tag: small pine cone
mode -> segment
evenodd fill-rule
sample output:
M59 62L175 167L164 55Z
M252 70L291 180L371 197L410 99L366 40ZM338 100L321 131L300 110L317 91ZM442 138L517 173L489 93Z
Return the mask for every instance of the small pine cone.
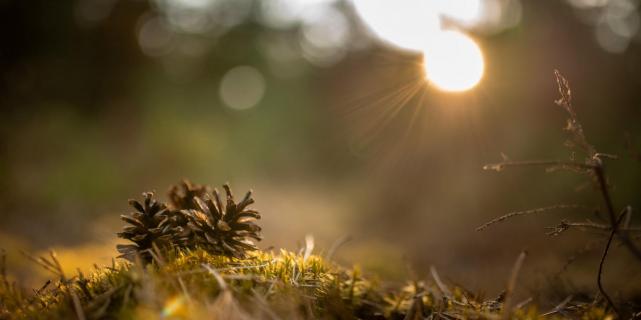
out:
M117 245L117 250L121 253L120 257L133 260L137 254L141 257L144 262L151 262L151 257L150 250L152 250L154 244L159 247L165 247L170 245L177 232L182 231L171 224L169 219L168 210L165 204L155 201L153 192L147 192L143 194L144 199L143 203L133 200L129 200L129 204L136 210L128 215L121 215L121 219L129 224L123 228L123 231L117 234L119 238L127 239L135 244Z
M183 211L189 220L188 226L192 233L193 245L201 247L213 253L238 258L244 258L247 251L258 250L253 240L261 241L260 228L254 221L260 218L260 214L254 210L246 208L254 202L249 191L241 202L235 203L229 185L225 183L224 187L226 194L226 205L222 204L218 191L214 188L213 198L208 194L201 198L195 196L194 200L197 206L197 210L187 210Z
M194 197L202 197L209 193L211 188L205 185L193 184L188 180L184 180L178 185L173 185L169 191L168 195L170 202L171 207L176 210L187 210L198 209L194 201Z
M189 219L187 215L185 210L171 210L167 209L166 214L168 220L166 223L172 231L172 235L171 239L173 244L175 244L179 246L188 247L191 240L193 238L191 229L187 226Z

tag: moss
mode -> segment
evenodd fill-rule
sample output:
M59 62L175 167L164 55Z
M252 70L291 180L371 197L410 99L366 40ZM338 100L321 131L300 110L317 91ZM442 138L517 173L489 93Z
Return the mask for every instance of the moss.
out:
M129 224L119 236L135 243L123 246L127 261L112 261L111 266L97 267L87 275L79 271L73 276L68 276L53 252L49 257L30 257L32 261L54 274L56 279L29 293L7 279L4 266L4 252L0 257L0 319L155 319L159 318L188 319L410 319L436 318L453 319L537 319L541 316L536 308L522 305L504 315L504 294L495 299L484 299L457 287L446 287L433 270L434 284L414 281L404 286L383 286L374 277L366 275L358 268L344 268L320 256L310 254L312 246L307 246L304 255L282 250L276 253L257 250L252 240L260 240L259 227L252 221L260 218L259 212L245 208L254 202L249 191L240 203L235 202L229 186L225 184L226 202L223 206L217 190L184 182L182 189L172 188L170 206L156 202L148 192L143 203L130 202L137 212L122 218ZM596 304L578 304L567 301L547 318L560 315L583 319L604 319L610 316ZM207 214L203 221L194 220L196 213L190 205ZM204 195L206 190L213 190L212 196Z
M441 314L447 318L486 319L501 318L501 298L483 301L460 288L441 288L416 281L400 288L383 288L374 278L365 276L358 268L346 269L315 255L305 256L285 251L274 253L257 251L242 259L213 255L201 249L171 252L162 256L155 255L154 263L148 264L124 262L115 262L109 267L98 267L89 275L78 274L72 277L62 277L32 294L27 294L6 280L0 284L0 319L70 319L82 317L89 319L155 319L161 317L181 319L219 318L223 319L300 318L352 319L416 319L434 314ZM584 319L604 319L608 316L602 308L575 305L563 312ZM515 319L537 319L540 314L534 307L517 309L511 316Z

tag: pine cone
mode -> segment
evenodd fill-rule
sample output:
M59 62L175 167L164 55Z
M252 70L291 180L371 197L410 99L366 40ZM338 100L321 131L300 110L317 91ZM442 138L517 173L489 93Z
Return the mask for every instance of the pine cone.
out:
M261 228L253 222L261 216L256 210L246 209L253 201L250 190L240 203L235 203L229 185L225 183L224 187L226 194L226 206L222 204L218 191L214 188L213 198L208 194L201 198L197 197L193 198L198 209L182 211L189 220L188 226L192 232L192 242L195 246L199 246L213 253L239 258L244 258L247 251L252 251L257 249L253 240L261 241L260 233Z
M117 250L121 253L121 257L133 260L136 255L140 255L144 262L151 262L151 255L149 251L153 248L153 244L159 247L165 247L170 246L176 235L183 230L171 224L169 218L168 210L165 204L156 201L152 192L143 193L144 201L141 203L135 200L129 200L129 204L137 211L126 215L121 215L121 219L130 224L124 227L122 232L118 233L118 237L129 240L135 244L117 245Z
M205 185L193 184L188 180L184 179L179 185L173 185L169 191L168 195L170 202L172 208L176 210L187 210L198 209L194 201L194 197L201 197L205 196L209 192L211 188Z

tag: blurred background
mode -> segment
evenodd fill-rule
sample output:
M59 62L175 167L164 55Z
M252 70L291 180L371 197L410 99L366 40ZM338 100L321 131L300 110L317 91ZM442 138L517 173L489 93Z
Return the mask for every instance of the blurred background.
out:
M516 169L498 173L481 170L484 164L502 160L502 153L512 159L569 159L572 153L565 145L565 113L553 103L559 97L552 70L559 69L571 82L575 104L590 141L601 151L621 156L608 167L617 209L628 204L641 209L641 32L639 0L574 0L562 1L496 0L65 0L0 0L0 219L0 247L7 249L10 271L19 278L38 279L40 272L20 255L20 249L37 255L53 247L70 270L111 262L122 213L130 212L126 201L152 189L164 198L169 187L184 178L217 186L229 180L237 194L253 188L265 233L261 248L298 249L307 234L313 235L320 253L349 238L336 252L336 259L347 265L355 263L388 279L403 279L412 274L425 275L433 264L441 275L475 291L497 294L521 249L531 252L523 272L523 291L547 286L550 277L591 293L603 238L570 230L555 238L544 234L562 219L577 221L594 218L590 210L556 211L537 216L520 217L478 233L474 228L506 212L566 203L599 207L600 199L586 177L537 169ZM622 292L632 290L641 279L623 248L614 248L605 281ZM567 259L576 256L576 262L564 269Z

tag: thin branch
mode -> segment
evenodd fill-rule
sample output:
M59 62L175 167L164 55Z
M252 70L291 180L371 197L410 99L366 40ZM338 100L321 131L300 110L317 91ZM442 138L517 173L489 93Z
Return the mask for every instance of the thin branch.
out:
M573 222L565 221L564 224L569 227L588 228L600 230L612 230L611 226L609 225L595 223L590 221L582 222Z
M595 162L596 164L593 169L597 179L599 187L607 209L613 232L618 236L625 247L641 262L641 252L628 236L627 232L620 230L618 224L613 203L610 195L608 185L605 176L602 162L599 158L595 158ZM627 212L627 208L624 210Z
M597 280L598 287L602 295L605 297L609 304L615 312L620 318L620 314L613 301L607 293L604 288L602 282L602 277L604 264L610 247L615 234L617 229L614 227L611 232L607 242L600 262L598 271ZM619 216L619 217L615 222L617 226L623 219L627 212L626 208Z
M551 168L561 168L579 170L592 170L593 166L589 164L571 161L547 160L530 160L528 161L506 161L492 164L488 164L482 167L484 170L488 170L501 171L506 168L511 167L516 167L539 166Z
M494 164L489 164L482 167L486 170L491 170L500 171L507 167L534 166L541 166L549 168L560 168L584 170L589 170L595 175L597 182L597 186L603 198L610 222L611 227L625 247L641 262L641 251L630 238L626 230L620 229L616 223L616 215L605 176L601 154L594 152L592 160L587 163L583 163L568 161L507 161ZM512 216L538 212L532 212L526 211L522 213L511 213L493 220L477 228L477 231L482 230L493 224L504 220ZM550 234L557 235L561 232L567 230L568 226L561 224L566 228L557 230Z
M546 235L554 237L558 236L570 228L568 224L567 224L565 220L562 220L558 225L551 227L546 227L544 228L552 231L547 232Z
M614 206L609 193L609 190L601 160L595 157L595 161L596 165L592 168L597 179L598 185L606 207L609 217L614 230L617 230L616 216L615 215Z
M573 204L560 204L556 205L527 210L511 212L499 217L495 218L484 224L476 228L476 231L481 231L487 228L492 225L503 221L516 216L544 213L549 211L562 209L566 209L585 208L585 206Z
M565 220L560 223L566 229L572 227L583 228L594 229L604 231L609 231L613 228L609 225L596 223L588 220L584 222L573 222ZM617 231L634 232L641 232L641 228L636 227L624 228L619 227ZM558 228L558 226L552 228Z
M619 229L627 229L628 231L632 231L632 229L640 229L641 231L641 228L630 228L630 226L632 215L632 209L629 205L627 208L627 213L624 219L622 225L624 227Z
M513 307L513 311L521 309L525 306L533 301L533 298L531 297L528 298L520 302Z
M610 195L602 159L616 157L597 152L594 146L588 142L581 124L573 107L572 102L572 94L568 80L556 69L554 72L561 98L554 102L566 110L569 115L568 124L566 128L572 135L575 143L584 149L589 156L587 160L587 164L591 169L595 176L609 216L612 229L629 251L635 255L638 260L641 261L641 252L631 240L626 232L619 230L614 206Z
M569 296L549 311L541 315L541 317L543 317L558 313L560 311L572 300L573 296L571 295Z
M589 155L589 158L594 158L597 153L595 147L588 142L583 129L582 125L578 119L578 117L572 103L572 92L568 81L558 70L554 70L556 80L559 93L561 97L554 102L561 107L567 112L569 116L565 130L571 133L573 140L573 144L579 146L585 153Z

